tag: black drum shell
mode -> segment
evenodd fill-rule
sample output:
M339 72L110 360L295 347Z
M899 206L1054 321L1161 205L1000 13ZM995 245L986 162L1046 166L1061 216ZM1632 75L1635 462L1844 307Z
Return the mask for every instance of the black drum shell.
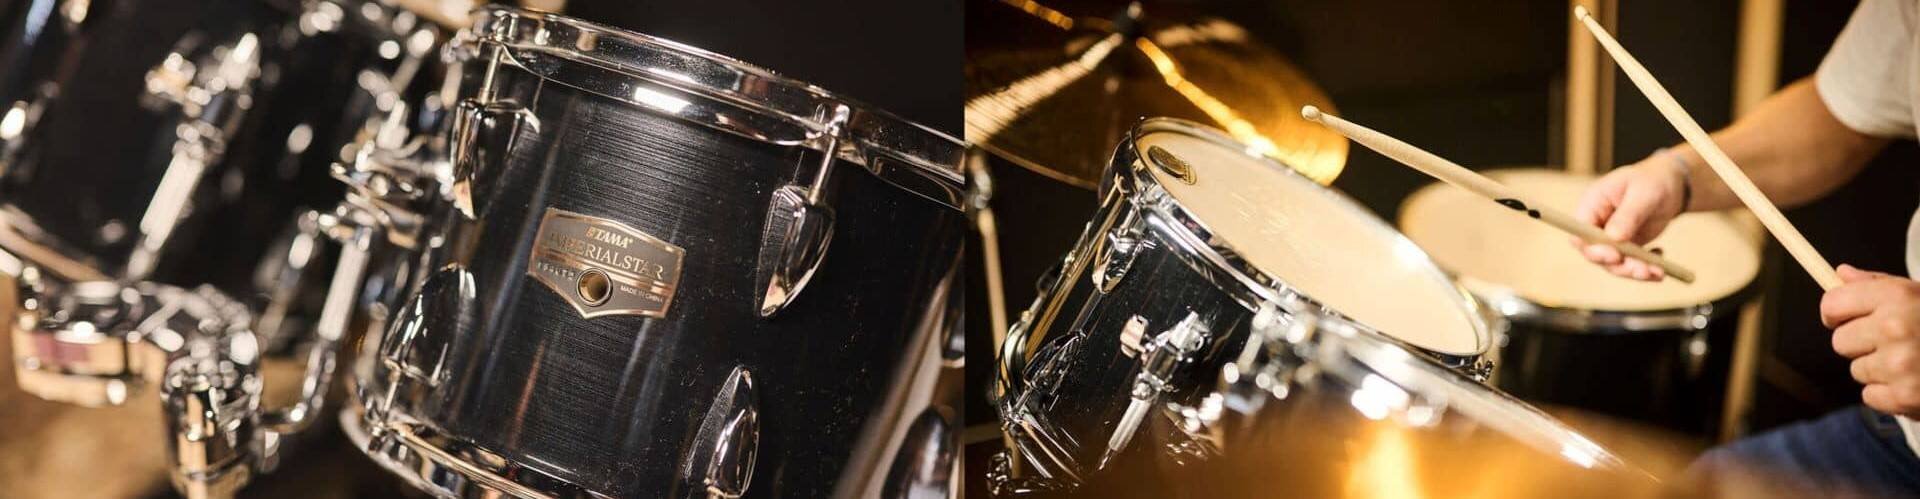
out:
M1706 306L1704 327L1677 323L1666 327L1627 327L1620 322L1636 317L1683 317L1693 312L1676 310L1642 313L1618 312L1577 313L1550 309L1534 314L1507 317L1493 384L1516 396L1539 404L1577 408L1652 424L1707 440L1719 435L1738 325L1738 308L1746 296L1745 292ZM1581 315L1590 319L1584 324L1568 323ZM1686 323L1691 321L1670 319L1659 322Z
M1068 474L1085 475L1100 463L1115 425L1127 407L1140 364L1137 355L1123 351L1120 330L1137 315L1147 324L1143 337L1148 340L1194 313L1206 327L1208 340L1193 361L1183 365L1176 376L1175 390L1160 401L1192 404L1207 392L1225 359L1220 352L1236 352L1244 342L1253 311L1215 284L1211 274L1196 267L1163 226L1145 222L1144 240L1125 275L1104 292L1093 282L1094 262L1110 245L1109 236L1130 217L1145 216L1132 202L1110 199L1087 227L1075 249L1062 262L1057 280L1046 283L1028 311L1032 319L1015 324L999 363L1003 394L999 402L1003 423L1022 447L1041 440L1062 445L1072 462L1059 464ZM1023 413L1049 433L1043 437L1026 434ZM1130 456L1149 444L1145 436L1136 436L1127 449ZM1046 455L1027 447L1028 456ZM1116 188L1108 196L1125 196Z
M729 374L738 367L750 372L758 399L758 454L748 497L821 497L856 489L856 482L884 475L875 444L913 417L888 396L915 381L904 375L924 348L938 341L946 302L938 290L958 263L965 216L961 211L897 187L848 162L836 162L834 178L835 233L819 269L793 303L769 319L756 313L761 284L754 268L771 194L794 180L797 165L820 162L819 152L744 138L537 77L515 66L502 64L492 82L499 99L525 105L539 125L515 134L496 170L478 173L474 218L455 213L425 260L432 271L418 299L424 330L412 347L442 354L437 388L416 392L410 384L393 411L592 494L622 497L678 496L701 490L682 476L703 418ZM551 289L528 276L529 257L543 214L549 207L620 222L686 250L677 291L663 318L617 315L585 319ZM471 281L472 296L460 297L454 279Z

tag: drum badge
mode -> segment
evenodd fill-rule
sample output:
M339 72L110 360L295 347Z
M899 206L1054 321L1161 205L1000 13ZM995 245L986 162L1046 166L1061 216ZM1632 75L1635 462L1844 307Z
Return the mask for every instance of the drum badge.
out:
M616 221L548 208L542 220L528 267L528 274L558 294L586 318L614 315L638 315L657 318L664 317L675 294L685 250Z

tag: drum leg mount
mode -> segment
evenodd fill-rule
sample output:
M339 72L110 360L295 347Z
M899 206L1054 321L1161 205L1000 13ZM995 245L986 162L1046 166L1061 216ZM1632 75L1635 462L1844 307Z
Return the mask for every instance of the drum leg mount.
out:
M230 497L256 473L270 471L277 466L282 438L305 431L322 414L340 346L364 274L374 230L333 220L320 224L339 234L344 247L312 338L305 348L306 364L297 401L288 407L261 409L264 381L258 370L262 348L252 329L252 314L242 305L209 286L189 289L147 282L127 284L109 281L60 282L43 276L37 267L24 266L17 277L18 306L13 327L14 360L20 388L41 398L85 406L119 406L154 384L166 419L171 480L180 493L191 498Z

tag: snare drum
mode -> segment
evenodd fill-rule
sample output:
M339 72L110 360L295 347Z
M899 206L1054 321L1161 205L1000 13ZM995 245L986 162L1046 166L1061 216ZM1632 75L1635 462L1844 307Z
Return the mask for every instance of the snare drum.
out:
M1759 250L1725 213L1692 213L1676 218L1649 247L1662 248L1667 257L1694 270L1698 277L1691 285L1674 281L1650 283L1616 277L1585 260L1559 231L1457 188L1436 184L1414 193L1402 207L1400 227L1503 319L1505 332L1495 379L1497 386L1527 400L1585 408L1653 423L1704 437L1716 433L1731 357L1736 313L1760 267ZM1486 172L1488 176L1550 206L1571 212L1592 179L1551 170L1515 169Z
M1142 122L1119 147L1103 181L1101 208L1063 264L1063 270L1012 329L1000 355L1001 413L1005 428L1036 476L1076 484L1127 448L1142 423L1171 404L1198 405L1219 366L1238 350L1255 310L1272 304L1351 318L1402 343L1427 361L1477 375L1488 367L1481 358L1491 341L1472 301L1429 261L1422 251L1356 203L1203 126L1179 120L1153 119Z
M377 359L358 380L357 409L341 416L374 460L426 491L448 496L664 497L858 497L946 489L952 458L952 412L931 405L963 230L959 141L796 81L685 45L550 14L487 6L457 50L467 54L453 125L450 209L423 239L426 276L382 338L363 347Z

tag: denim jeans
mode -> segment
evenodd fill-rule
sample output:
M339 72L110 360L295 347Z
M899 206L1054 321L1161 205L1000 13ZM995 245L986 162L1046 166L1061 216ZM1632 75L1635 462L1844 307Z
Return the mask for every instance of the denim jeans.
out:
M1817 420L1800 422L1747 437L1711 450L1694 462L1687 475L1699 486L1722 497L1920 497L1920 460L1910 448L1893 417L1859 406L1835 411Z

